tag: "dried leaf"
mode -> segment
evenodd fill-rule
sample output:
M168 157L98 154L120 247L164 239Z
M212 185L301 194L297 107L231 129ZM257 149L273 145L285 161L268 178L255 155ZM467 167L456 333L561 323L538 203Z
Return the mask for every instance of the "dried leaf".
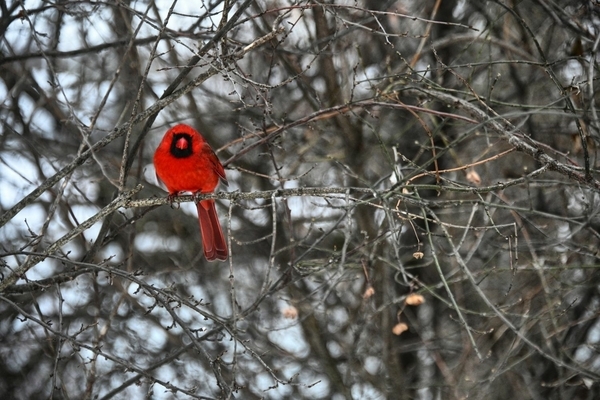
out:
M467 181L477 186L479 186L481 183L481 178L479 174L474 170L469 170L466 175L466 177Z
M425 302L425 298L422 295L414 293L409 295L408 295L405 301L406 305L416 306L421 304Z
M392 332L396 335L400 335L404 332L408 330L408 325L405 323L397 323L393 328Z
M293 306L290 306L282 310L282 315L283 313L284 318L290 319L294 319L297 318L298 314L298 312L297 308Z

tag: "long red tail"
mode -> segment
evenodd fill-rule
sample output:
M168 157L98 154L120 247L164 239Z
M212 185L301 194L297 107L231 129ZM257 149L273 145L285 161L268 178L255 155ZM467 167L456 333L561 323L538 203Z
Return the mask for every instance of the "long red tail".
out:
M213 261L217 259L225 261L228 256L227 246L219 221L215 206L214 200L203 200L197 204L198 215L205 258L209 261Z

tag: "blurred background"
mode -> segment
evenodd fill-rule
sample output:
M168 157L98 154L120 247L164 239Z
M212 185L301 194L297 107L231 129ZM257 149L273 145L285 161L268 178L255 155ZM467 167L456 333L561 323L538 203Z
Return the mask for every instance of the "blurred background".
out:
M78 2L0 1L0 397L8 399L233 399L599 399L600 319L598 139L600 5L595 0L515 1L441 0L275 1L247 0ZM217 210L231 247L228 261L208 264L203 256L195 207L189 196L170 206L155 176L151 158L165 131L179 122L199 129L225 165L229 187L219 187Z

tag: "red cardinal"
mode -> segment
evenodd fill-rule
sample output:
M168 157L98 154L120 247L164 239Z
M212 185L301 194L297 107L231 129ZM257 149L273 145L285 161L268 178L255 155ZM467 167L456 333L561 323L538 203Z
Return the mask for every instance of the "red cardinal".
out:
M212 193L218 185L220 180L227 186L226 174L223 167L215 153L199 132L186 124L179 124L167 131L156 151L154 157L154 163L157 176L166 186L169 192L169 196L177 196L180 192L205 193ZM214 200L204 200L197 203L197 208L205 258L209 261L220 260L226 260L228 255L227 247L216 211Z

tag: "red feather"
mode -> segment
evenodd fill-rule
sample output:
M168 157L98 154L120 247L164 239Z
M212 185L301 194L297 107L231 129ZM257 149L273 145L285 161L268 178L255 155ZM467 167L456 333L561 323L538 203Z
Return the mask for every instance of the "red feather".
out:
M215 153L199 132L186 124L179 124L168 130L164 136L154 155L154 163L157 175L167 188L171 196L177 196L180 192L205 193L212 193L221 181L227 186L227 182L224 169ZM204 200L197 203L197 208L205 258L209 261L220 260L226 260L228 256L227 246L216 211L214 200Z

